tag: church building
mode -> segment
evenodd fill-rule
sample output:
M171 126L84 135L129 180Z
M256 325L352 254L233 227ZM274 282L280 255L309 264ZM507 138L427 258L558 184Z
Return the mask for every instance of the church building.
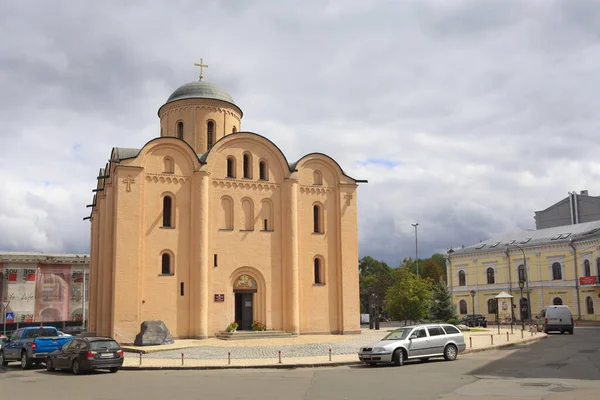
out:
M289 162L279 148L265 136L241 130L242 110L224 89L203 80L201 63L200 79L178 87L159 109L160 135L138 148L113 148L106 166L100 169L90 214L91 227L89 331L112 337L123 343L132 343L143 321L162 320L175 338L211 338L235 321L239 324L238 330L250 330L255 320L270 329L297 334L348 334L360 331L357 213L357 184L363 182L347 175L336 161L324 154L316 152L305 155L295 162Z

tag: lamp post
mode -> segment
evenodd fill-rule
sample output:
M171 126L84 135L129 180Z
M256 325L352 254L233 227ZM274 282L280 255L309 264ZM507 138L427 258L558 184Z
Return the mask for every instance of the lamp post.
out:
M524 286L527 292L527 315L530 322L532 322L531 315L531 305L529 289L528 282L528 274L527 270L526 257L523 249L521 246L514 244L511 245L518 248L522 252L523 258L523 265L524 269L523 274L524 282ZM523 298L522 293L522 288L521 291L521 298L519 301L519 308L521 305L521 299ZM523 279L519 278L519 286L521 286L520 284ZM507 246L511 246L508 243Z
M417 228L419 224L417 223L413 224L411 224L415 229L415 242L416 260L416 268L417 276L419 276L418 256L418 239Z
M519 279L519 286L521 294L521 297L520 297L522 300L523 296L524 281ZM522 316L521 300L519 302L519 303L521 315L522 326L522 330L524 330L524 319Z
M474 298L476 294L476 291L471 289L470 294L472 298L472 310L473 322L472 320L473 328L475 325L475 307Z

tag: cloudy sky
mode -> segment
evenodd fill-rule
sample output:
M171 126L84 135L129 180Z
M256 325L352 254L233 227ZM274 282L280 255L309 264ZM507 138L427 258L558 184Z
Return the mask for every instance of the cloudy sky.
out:
M415 252L413 223L419 222L419 255L426 256L453 246L467 245L518 228L534 228L534 214L567 196L567 191L588 189L591 195L600 195L600 154L598 105L600 98L600 4L595 1L442 1L288 0L118 1L0 0L0 251L89 252L89 222L81 220L88 214L97 172L107 161L112 147L138 147L159 134L157 110L177 86L197 79L198 70L193 65L201 56L208 65L204 78L225 88L244 111L243 129L260 133L279 145L290 161L315 150L331 155L354 178L370 180L359 188L360 256L370 255L394 265Z

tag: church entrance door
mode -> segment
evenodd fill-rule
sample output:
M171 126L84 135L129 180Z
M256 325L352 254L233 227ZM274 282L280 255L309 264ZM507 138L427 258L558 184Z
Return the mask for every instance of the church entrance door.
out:
M239 325L238 330L251 330L253 321L253 293L235 293L235 318Z

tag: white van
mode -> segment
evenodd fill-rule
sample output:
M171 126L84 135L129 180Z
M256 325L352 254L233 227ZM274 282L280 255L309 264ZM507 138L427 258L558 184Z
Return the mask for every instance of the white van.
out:
M572 314L568 306L564 305L554 305L552 306L548 306L543 309L539 316L536 317L536 322L538 331L542 331L547 334L550 331L560 331L561 333L568 332L573 335L574 329L574 323Z

